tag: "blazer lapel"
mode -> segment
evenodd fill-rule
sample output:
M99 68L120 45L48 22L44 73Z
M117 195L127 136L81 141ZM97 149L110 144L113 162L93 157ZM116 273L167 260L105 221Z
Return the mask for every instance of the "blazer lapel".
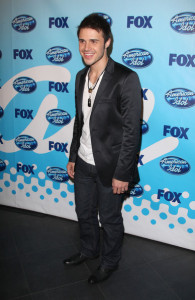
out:
M92 114L99 100L103 94L105 90L110 79L111 74L114 70L114 62L110 57L102 79L97 92L94 102L91 114ZM87 67L81 75L80 77L78 90L77 93L77 101L78 113L80 120L82 117L82 108L83 96L85 81L86 75L89 68Z
M102 96L103 95L108 83L110 79L111 74L114 70L114 62L110 57L109 60L101 81L95 98L92 110L92 114L94 110Z
M85 82L85 78L88 70L87 68L84 73L81 75L79 83L79 87L77 93L77 101L78 113L80 120L82 116L82 110L83 94Z

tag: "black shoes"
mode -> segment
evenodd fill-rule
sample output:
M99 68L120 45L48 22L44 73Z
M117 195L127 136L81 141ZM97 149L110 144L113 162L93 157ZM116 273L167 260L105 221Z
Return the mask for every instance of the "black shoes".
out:
M89 258L81 253L78 253L66 259L64 259L63 263L67 265L77 265L81 263L82 263L88 259Z
M67 265L77 265L82 263L89 259L95 259L100 255L98 255L94 257L89 257L81 253L78 253L66 259L64 259L63 263Z
M105 268L101 266L99 266L97 270L88 278L88 282L89 284L93 284L98 283L107 279L117 268L118 267L111 269Z
M93 284L98 283L107 279L117 268L117 267L111 269L101 266L99 266L97 270L88 278L88 282L89 284ZM89 259L94 259L98 257L98 256L90 258L81 253L78 253L66 259L64 259L63 263L66 265L78 265L84 262Z

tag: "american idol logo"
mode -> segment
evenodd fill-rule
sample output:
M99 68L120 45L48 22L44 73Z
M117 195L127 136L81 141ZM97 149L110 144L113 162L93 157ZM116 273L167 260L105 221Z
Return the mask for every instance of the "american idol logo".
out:
M19 32L23 32L22 33L31 31L35 28L36 24L36 20L31 16L27 15L19 15L13 19L12 24L13 29L14 29Z
M143 193L143 188L138 184L134 185L134 186L130 191L130 196L134 197L138 197L142 195Z
M4 114L4 111L2 107L0 105L0 117L1 119Z
M51 109L53 110L48 111L46 115L46 118L48 122L54 125L61 126L67 125L71 120L71 118L69 114L65 111L60 109Z
M141 120L141 130L142 134L144 134L148 132L149 128L148 124L143 120Z
M47 169L47 176L52 180L58 182L65 182L69 180L69 177L67 171L59 167L51 167Z
M185 160L179 157L173 156L169 156L161 159L160 163L160 167L166 172L173 175L182 175L187 173L190 169L190 164Z
M183 109L184 108L188 108L192 107L195 103L195 93L192 91L187 89L181 88L177 88L167 91L167 93L165 95L165 99L167 102L169 104L174 107Z
M13 83L13 86L16 91L20 93L24 94L33 93L31 92L35 91L36 87L37 86L35 81L32 79L28 77L20 77L16 79L15 79Z
M4 161L0 159L0 171L4 171L6 169L6 165Z
M178 32L181 33L186 34L195 33L195 13L193 12L183 12L185 13L180 13L176 15L171 19L170 24L172 28L173 29Z
M46 58L52 63L57 64L62 64L67 62L71 59L72 55L70 50L64 47L59 46L55 46L47 50L46 54Z
M134 68L143 68L148 66L152 63L153 59L153 57L152 55L149 51L142 49L135 48L137 49L132 49L128 50L122 55L122 59L125 64L129 67Z
M15 142L16 145L19 149L24 150L30 151L36 149L38 144L36 140L36 139L31 136L27 135L18 135L20 136L16 137Z
M102 13L97 13L98 15L102 17L107 21L110 26L112 25L112 20L110 16L106 14Z

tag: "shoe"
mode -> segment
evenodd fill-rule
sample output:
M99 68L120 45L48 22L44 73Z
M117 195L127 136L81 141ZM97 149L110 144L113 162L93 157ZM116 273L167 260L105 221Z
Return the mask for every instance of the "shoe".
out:
M98 283L107 279L117 268L118 267L116 267L112 269L106 268L102 266L99 266L97 270L88 278L88 282L89 284L93 284Z
M88 257L81 253L78 253L66 259L64 259L63 263L67 265L77 265L84 262L88 259Z

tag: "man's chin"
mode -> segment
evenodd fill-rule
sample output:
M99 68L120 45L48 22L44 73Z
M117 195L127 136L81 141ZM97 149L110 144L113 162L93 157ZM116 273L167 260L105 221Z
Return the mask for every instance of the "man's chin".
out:
M85 59L82 57L83 62L86 66L90 66L93 65L93 62Z

